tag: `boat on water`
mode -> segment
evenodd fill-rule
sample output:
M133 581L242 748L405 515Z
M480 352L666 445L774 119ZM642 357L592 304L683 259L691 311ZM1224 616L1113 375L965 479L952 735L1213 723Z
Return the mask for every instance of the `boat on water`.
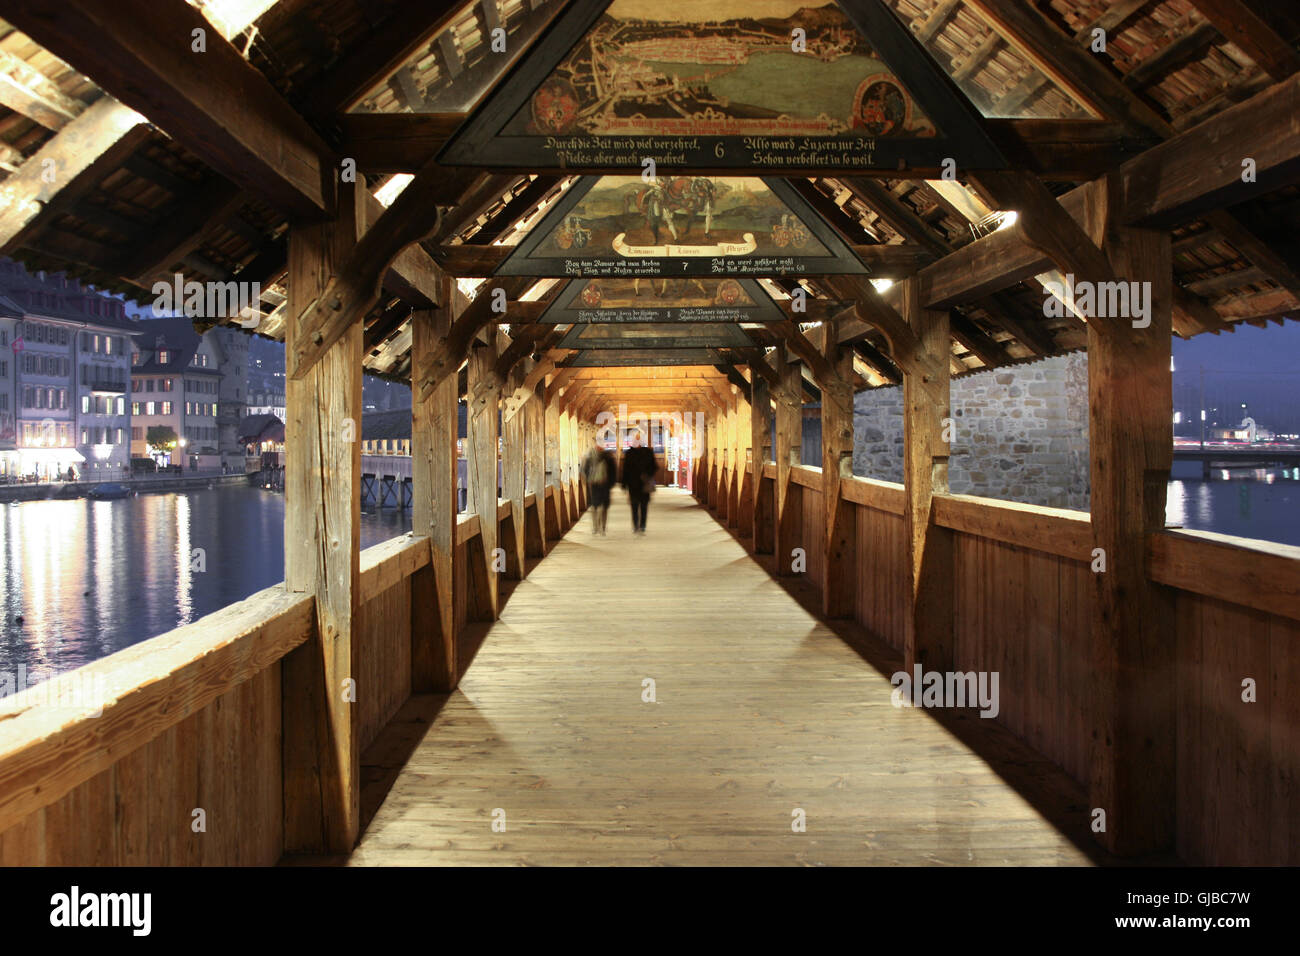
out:
M115 499L128 497L134 494L134 488L118 483L104 483L92 487L87 492L87 496L96 499Z

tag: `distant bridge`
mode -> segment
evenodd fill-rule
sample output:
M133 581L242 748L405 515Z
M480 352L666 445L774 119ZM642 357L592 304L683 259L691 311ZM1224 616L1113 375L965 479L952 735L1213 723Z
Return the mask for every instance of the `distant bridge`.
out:
M1183 446L1174 447L1174 461L1201 461L1203 474L1207 479L1214 465L1226 467L1266 467L1271 466L1300 467L1300 446L1293 445L1279 446L1258 445L1246 446Z

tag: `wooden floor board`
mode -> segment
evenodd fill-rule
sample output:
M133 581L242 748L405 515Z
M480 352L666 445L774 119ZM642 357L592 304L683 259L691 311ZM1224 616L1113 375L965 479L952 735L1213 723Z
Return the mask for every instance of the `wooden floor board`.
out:
M747 555L734 537L684 493L665 489L655 495L645 536L631 534L627 501L616 496L606 537L593 537L589 517L569 532L514 590L457 691L445 700L400 771L348 863L355 865L1088 865L1093 859L1049 821L981 756L927 711L892 707L890 680L811 614ZM646 678L655 681L655 703L641 701ZM791 829L796 808L806 814L806 833ZM492 830L494 810L505 811L505 833Z

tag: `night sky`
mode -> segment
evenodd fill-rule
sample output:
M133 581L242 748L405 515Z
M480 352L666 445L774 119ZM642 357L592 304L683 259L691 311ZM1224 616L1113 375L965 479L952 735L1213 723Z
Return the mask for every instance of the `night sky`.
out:
M1260 426L1275 432L1300 433L1300 322L1288 321L1282 326L1270 324L1265 330L1241 323L1234 332L1216 335L1205 333L1188 340L1174 337L1172 349L1175 367L1173 376L1175 409L1199 405L1201 366L1205 368L1205 396L1207 406L1234 410L1236 424L1241 420L1240 403L1247 402L1249 413Z

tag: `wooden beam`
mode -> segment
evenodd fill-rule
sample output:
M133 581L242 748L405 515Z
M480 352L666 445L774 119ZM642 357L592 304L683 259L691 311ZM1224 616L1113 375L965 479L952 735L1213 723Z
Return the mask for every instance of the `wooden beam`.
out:
M345 56L320 78L314 81L312 92L305 105L305 112L323 117L346 113L367 93L433 40L436 35L448 27L463 7L461 0L402 0L392 6L387 17L361 43L353 45Z
M1092 34L1095 29L1101 29L1109 34L1116 31L1147 7L1154 6L1158 0L1113 0L1102 12L1086 25L1074 33L1075 43L1088 44L1092 41Z
M1058 29L1049 19L1031 5L995 2L991 0L970 0L969 7L1021 52L1040 70L1076 99L1100 115L1114 118L1135 129L1147 129L1163 133L1168 125L1156 111L1139 100L1092 54L1087 46L1076 42Z
M448 377L426 398L414 397L412 411L412 534L428 536L432 555L426 573L412 579L412 692L450 692L458 686L459 668L454 597L455 537L458 518L457 479L458 404L455 378ZM452 293L448 286L443 307L435 311L417 310L412 313L411 380L416 382L450 330L452 319Z
M783 336L790 351L802 361L808 368L819 387L824 387L824 383L831 382L837 378L839 372L793 322L779 324L779 330Z
M927 46L941 30L960 5L961 0L940 0L931 8L927 17L919 24L914 24L913 28L918 40L923 46Z
M357 322L329 348L307 377L286 382L286 447L292 449L285 466L285 586L288 591L316 594L316 625L311 641L284 658L282 670L284 839L286 852L347 854L354 847L360 828L360 749L352 639L359 602L360 474L360 424L362 416L362 326ZM334 268L351 253L358 231L356 187L345 190L339 218L329 223L295 226L290 235L289 318L285 328L287 349L314 332L302 319L304 301L317 294Z
M61 130L85 110L85 104L63 93L57 84L31 64L6 51L0 51L0 104L44 127L56 132Z
M355 159L358 170L374 174L414 173L435 158L447 141L465 119L463 113L341 113L333 119L340 129L340 156Z
M443 378L454 374L464 360L474 338L490 323L501 319L502 314L494 310L495 290L499 288L506 293L507 298L521 294L531 284L531 280L516 278L493 280L480 288L474 300L455 321L440 352L432 358L420 384L420 391L422 395L431 391Z
M5 8L5 18L54 54L90 77L109 94L138 111L230 181L294 216L312 218L328 214L333 209L334 185L331 151L306 121L284 101L269 81L217 32L197 8L181 0L120 0L108 5L91 0L72 0L53 6L40 0L12 0ZM192 39L197 29L206 40L206 52L194 52Z
M440 231L444 221L439 205L454 203L478 176L473 170L464 169L453 171L432 164L420 172L386 210L369 227L337 274L330 277L319 295L307 304L315 334L286 357L286 374L291 378L300 378L309 370L322 352L340 336L357 315L366 313L379 300L384 274L406 247Z
M1169 74L1196 59L1203 57L1210 46L1222 41L1222 36L1214 24L1206 22L1182 31L1172 40L1154 54L1136 64L1122 79L1123 85L1134 90L1140 90L1162 79Z
M1125 220L1131 224L1170 226L1212 210L1226 207L1300 181L1300 126L1294 122L1294 104L1300 95L1300 75L1296 75L1125 162L1117 173L1122 184L1121 205ZM1243 181L1244 159L1254 160L1255 178L1250 182Z
M992 368L1004 364L1009 358L1001 345L981 330L973 321L959 313L951 312L949 318L949 324L952 336L981 361L985 367Z
M1280 36L1256 10L1256 5L1246 0L1192 0L1193 6L1231 42L1237 46L1259 65L1261 69L1276 81L1282 81L1300 71L1300 58L1293 46Z
M203 188L196 189L173 205L158 228L150 230L146 240L128 251L117 273L147 287L156 276L170 278L166 274L187 255L195 251L223 227L225 221L236 214L248 198L236 187L221 178ZM270 237L260 236L260 240L265 241Z
M0 185L0 250L10 252L22 244L25 233L35 226L42 213L74 202L93 187L91 169L108 171L117 166L128 153L138 147L148 135L148 128L134 110L106 97L74 119L44 145Z

